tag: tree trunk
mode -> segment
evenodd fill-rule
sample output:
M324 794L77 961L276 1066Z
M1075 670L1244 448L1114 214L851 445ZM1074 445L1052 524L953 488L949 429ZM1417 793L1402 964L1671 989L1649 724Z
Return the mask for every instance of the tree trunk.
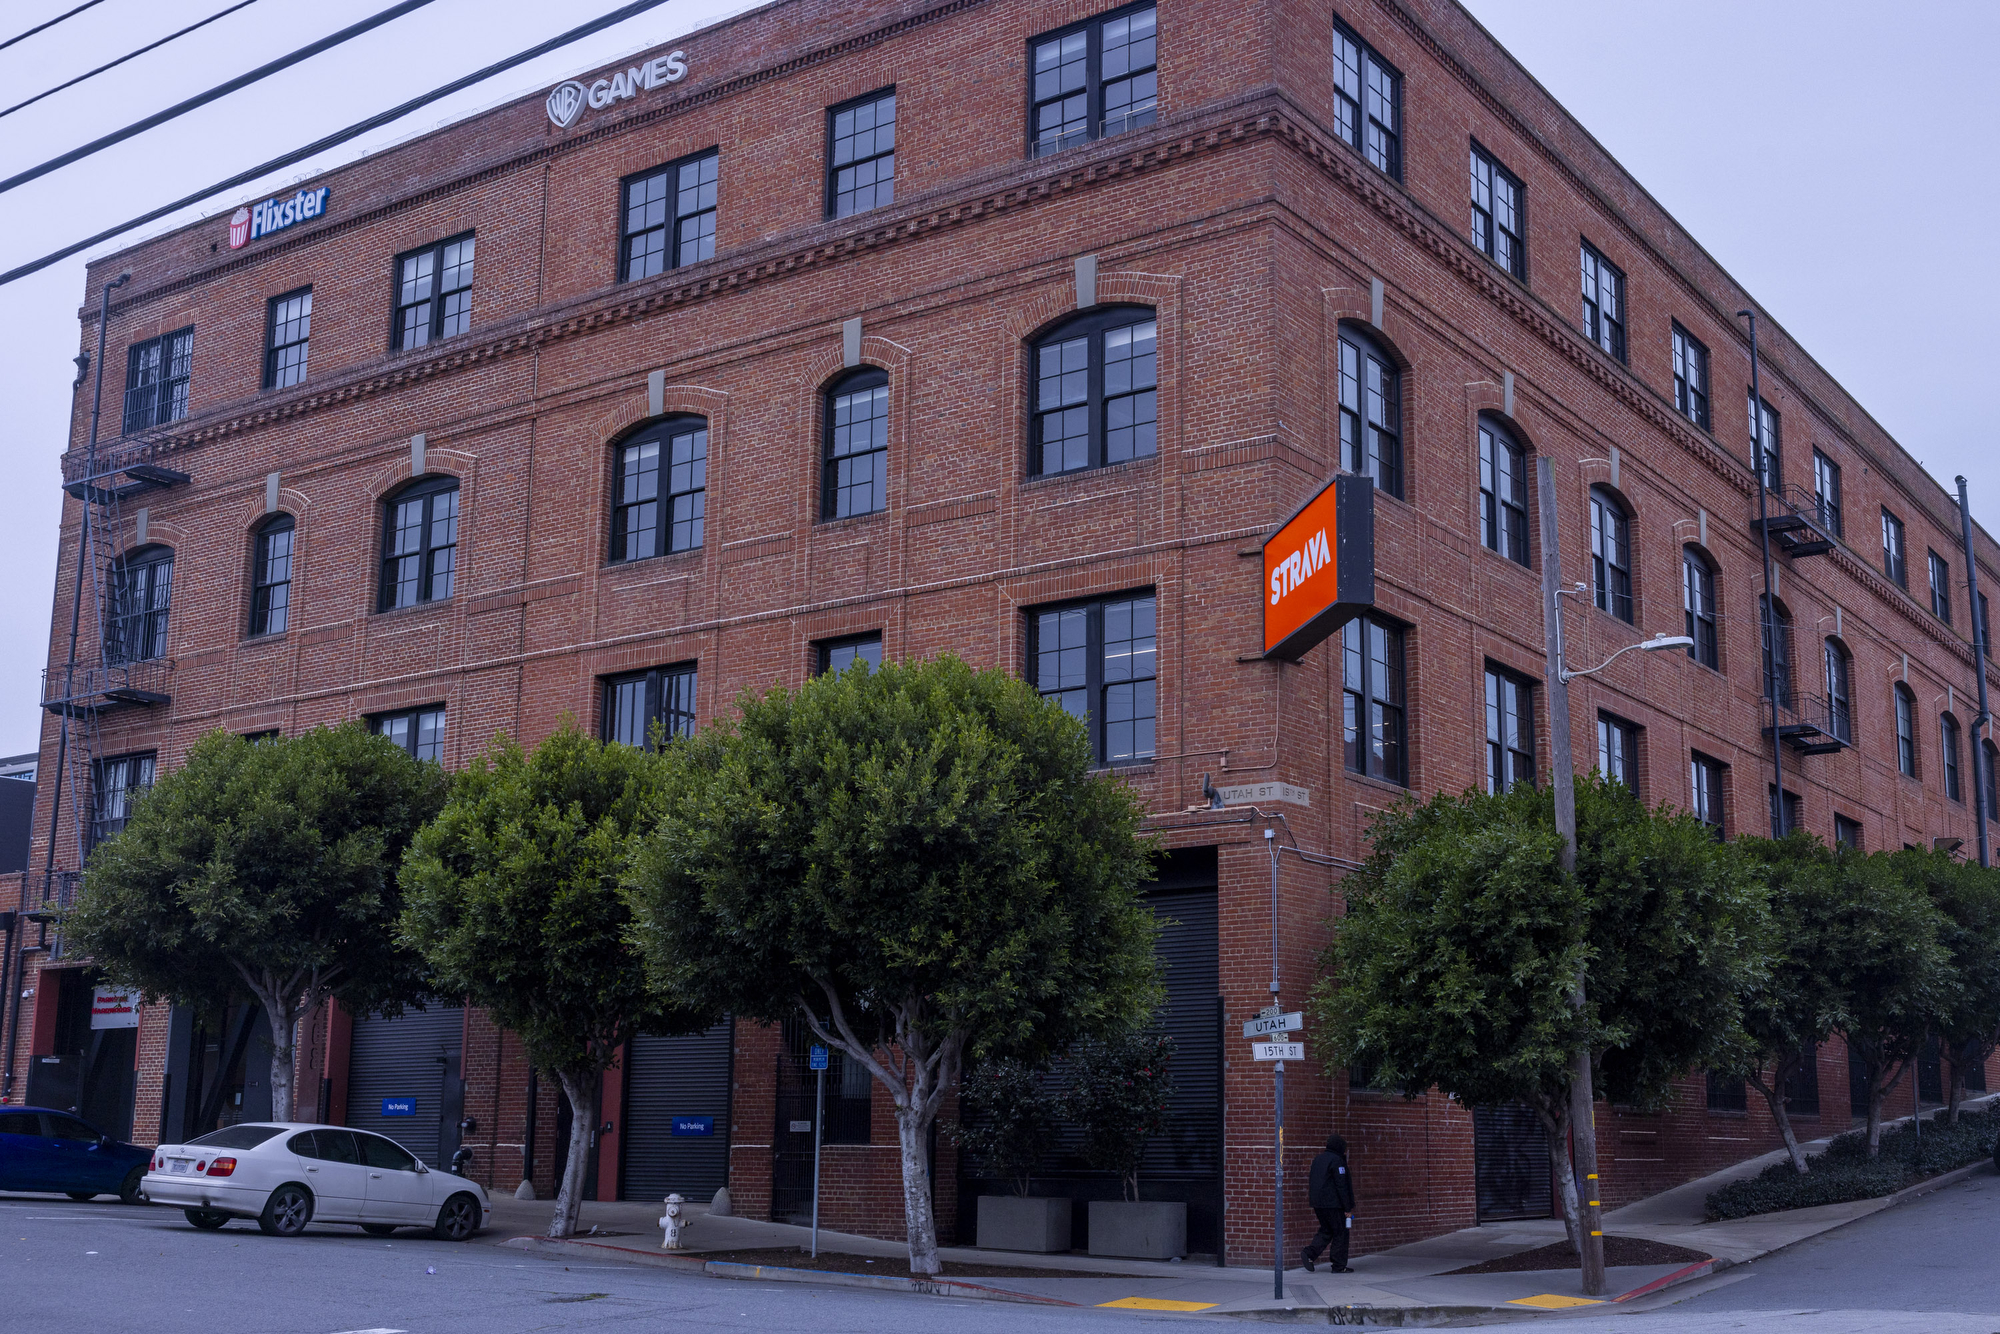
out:
M1555 1113L1536 1107L1544 1126L1552 1172L1561 1185L1560 1198L1566 1233L1574 1251L1580 1259L1582 1255L1582 1241L1580 1233L1580 1204L1574 1172L1571 1166L1569 1151L1570 1117L1566 1098Z
M271 1034L271 1047L268 1079L271 1102L272 1121L285 1122L293 1120L292 1100L294 1065L296 1052L294 1031L297 1024L297 1010L272 991L261 987L255 989L257 998L264 1011Z
M1792 1165L1798 1174L1807 1174L1809 1169L1789 1116L1785 1091L1792 1076L1799 1067L1803 1058L1802 1053L1796 1053L1775 1063L1768 1085L1761 1077L1752 1076L1749 1081L1766 1100L1779 1131Z
M931 1117L926 1115L923 1100L912 1099L911 1104L896 1108L906 1214L906 1226L911 1274L932 1276L941 1272L936 1236L935 1220L927 1151L927 1134Z
M572 1107L571 1130L563 1172L547 1237L553 1239L568 1238L576 1231L590 1154L594 1146L602 1081L596 1072L557 1071L557 1077Z
M1883 1119L1883 1104L1887 1095L1898 1083L1907 1061L1897 1063L1892 1073L1888 1070L1886 1062L1881 1064L1871 1061L1869 1065L1870 1091L1867 1121L1867 1156L1871 1158L1879 1156Z

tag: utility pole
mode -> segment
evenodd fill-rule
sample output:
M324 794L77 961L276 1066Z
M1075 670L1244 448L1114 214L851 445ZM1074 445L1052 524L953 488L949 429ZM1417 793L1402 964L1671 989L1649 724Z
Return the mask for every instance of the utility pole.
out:
M1552 754L1551 778L1557 830L1561 838L1560 865L1565 874L1574 874L1576 859L1576 820L1567 679L1564 674L1559 592L1561 584L1555 486L1551 461L1545 453L1537 457L1547 678ZM1571 1120L1573 1172L1577 1180L1579 1212L1578 1224L1583 1294L1596 1298L1606 1290L1596 1143L1591 1049L1586 1041L1573 1053L1571 1077ZM1581 1013L1586 1001L1586 972L1580 965L1571 996L1572 1007Z
M1768 479L1776 469L1761 436L1762 408L1758 343L1755 312L1745 308L1736 314L1748 320L1750 337L1751 395L1750 425L1759 503L1759 527L1764 587L1761 630L1764 639L1765 693L1770 702L1774 775L1771 817L1772 838L1781 839L1786 835L1782 768L1782 741L1777 674L1778 650L1775 639L1779 629L1774 596L1774 573L1768 525Z
M1966 479L1961 475L1956 478L1969 596L1975 672L1979 710L1972 729L1972 755L1974 772L1975 807L1979 863L1983 868L1991 865L1987 821L1993 814L1986 805L1989 774L1985 754L1984 730L1990 721L1986 667L1987 628L1982 613Z

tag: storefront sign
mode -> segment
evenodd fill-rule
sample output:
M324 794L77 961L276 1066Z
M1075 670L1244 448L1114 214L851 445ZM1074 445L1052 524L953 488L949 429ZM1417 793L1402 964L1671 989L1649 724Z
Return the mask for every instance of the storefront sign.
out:
M678 81L685 77L687 68L684 50L674 50L667 55L586 85L574 80L563 82L549 93L545 105L549 120L559 128L567 128L575 123L586 106L594 110L601 110L615 103Z
M240 249L250 241L289 228L297 223L324 215L330 190L327 186L313 190L301 190L288 199L274 198L252 206L239 207L229 221L229 244L231 249Z
M714 1132L714 1118L710 1116L675 1116L672 1125L672 1136L712 1136Z
M417 1100L413 1097L403 1097L399 1098L382 1098L380 1115L384 1117L410 1117L416 1114Z
M140 997L136 991L110 988L96 988L93 994L90 1025L91 1030L134 1028L138 1027Z
M1304 503L1263 545L1264 656L1294 662L1374 602L1374 486L1366 476L1341 474Z

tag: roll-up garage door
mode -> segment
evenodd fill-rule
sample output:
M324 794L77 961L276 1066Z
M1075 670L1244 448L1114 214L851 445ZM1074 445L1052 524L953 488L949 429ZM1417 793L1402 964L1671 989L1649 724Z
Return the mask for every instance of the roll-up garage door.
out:
M1535 1111L1523 1102L1475 1106L1474 1123L1477 1222L1550 1217L1552 1209L1552 1171L1545 1132Z
M463 1008L433 1005L424 1011L409 1009L395 1019L373 1014L353 1020L346 1120L348 1125L389 1136L431 1166L446 1166L458 1143L457 1122L462 1114L463 1088L460 1069L463 1028Z
M726 1019L700 1034L672 1037L640 1036L632 1040L626 1059L623 1164L620 1199L661 1201L669 1192L705 1202L727 1182L733 1021Z

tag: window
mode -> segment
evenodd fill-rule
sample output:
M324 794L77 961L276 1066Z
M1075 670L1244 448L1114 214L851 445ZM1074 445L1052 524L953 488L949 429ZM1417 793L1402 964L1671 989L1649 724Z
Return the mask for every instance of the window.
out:
M1341 630L1344 710L1344 750L1347 767L1354 772L1406 786L1404 632L1400 627L1369 615L1350 620Z
M1718 839L1724 835L1724 772L1726 767L1719 761L1698 752L1692 752L1690 763L1691 793L1691 813L1711 829Z
M1816 1117L1820 1115L1820 1105L1818 1071L1818 1043L1807 1043L1801 1053L1800 1062L1793 1075L1786 1083L1785 1092L1788 1115ZM1859 826L1854 828L1858 839Z
M450 598L454 588L459 499L458 481L451 478L434 478L417 482L398 493L386 506L382 575L378 610L387 610Z
M610 559L616 563L700 548L704 537L708 423L703 417L678 417L653 425L617 447Z
M377 734L384 736L418 760L441 762L446 712L444 706L428 706L374 717L371 721L372 730Z
M1814 478L1815 496L1820 523L1828 532L1837 537L1842 535L1841 491L1840 468L1822 452L1814 449Z
M1915 697L1905 684L1899 683L1894 686L1894 704L1898 766L1903 775L1917 777L1917 743L1914 722Z
M655 727L663 739L692 736L696 729L696 664L686 664L608 678L603 682L603 737L607 741L648 749L654 745Z
M89 841L92 848L115 835L125 827L131 813L133 800L153 785L156 757L150 753L98 760L93 766L93 786L94 808Z
M1635 724L1609 714L1600 713L1597 720L1598 770L1606 778L1623 784L1635 794L1638 790L1638 728Z
M1629 520L1618 500L1602 488L1593 488L1590 493L1590 509L1593 591L1595 605L1627 623L1634 621L1630 557Z
M893 88L829 110L827 213L831 218L841 218L890 204L894 198L896 97Z
M1763 648L1763 697L1775 700L1779 708L1790 711L1794 706L1792 667L1792 624L1790 616L1781 604L1773 604L1769 598L1760 596L1760 620Z
M1976 611L1978 623L1975 629L1975 636L1982 656L1991 659L1990 623L1987 598L1984 593L1979 593L1976 600Z
M1708 349L1675 323L1672 328L1672 353L1676 410L1705 431L1710 425L1709 402Z
M1746 1083L1742 1078L1732 1078L1709 1070L1706 1074L1706 1109L1711 1112L1746 1112L1748 1107Z
M1032 155L1038 157L1103 136L1109 136L1154 123L1157 118L1157 10L1150 5L1032 41Z
M128 363L123 418L123 433L128 434L187 417L193 330L192 326L128 347Z
M1904 530L1903 522L1884 507L1881 514L1884 573L1902 588L1908 588Z
M361 1149L363 1160L368 1167L375 1169L414 1172L418 1165L414 1156L393 1141L381 1136L357 1131L354 1137Z
M473 282L475 237L469 233L396 257L396 309L392 335L392 350L409 350L467 331L470 318L470 288Z
M875 512L886 508L887 465L888 373L878 368L864 368L837 381L825 395L822 517L830 519Z
M1400 107L1401 75L1336 17L1333 28L1334 110L1336 132L1378 169L1399 180L1403 174L1400 150Z
M1347 471L1371 477L1378 488L1399 497L1403 494L1401 462L1402 452L1400 371L1384 349L1355 325L1341 324L1338 337L1341 464Z
M871 1143L871 1110L874 1080L867 1068L836 1049L830 1049L823 1085L809 1068L809 1049L821 1043L806 1022L796 1016L780 1020L781 1038L784 1045L777 1103L780 1135L797 1126L810 1130L816 1110L822 1109L821 1142L827 1145L865 1145ZM810 1152L810 1134L797 1137ZM817 1097L823 1089L823 1104Z
M1685 632L1694 642L1687 650L1690 657L1702 665L1719 671L1719 646L1713 569L1706 557L1690 545L1683 550L1683 568Z
M1928 571L1931 609L1934 615L1947 624L1951 623L1951 597L1949 563L1934 550L1928 552Z
M1478 425L1480 475L1481 533L1483 545L1522 565L1529 564L1526 498L1526 453L1503 426L1482 417Z
M1837 640L1828 637L1824 644L1824 670L1829 722L1834 737L1850 746L1853 742L1851 694L1851 656Z
M169 619L173 569L173 551L156 545L139 548L117 561L111 568L108 592L109 613L104 628L103 654L106 664L114 665L164 657Z
M308 287L273 299L269 303L267 323L267 349L264 378L264 389L289 387L306 378L312 294Z
M1950 800L1963 802L1964 798L1959 764L1960 744L1960 725L1950 713L1940 715L1940 754L1945 793Z
M711 258L715 252L719 151L710 150L626 180L623 184L621 281L635 281Z
M1063 325L1036 343L1036 416L1032 471L1047 475L1153 456L1157 451L1157 322L1149 310L1126 307L1082 316Z
M1780 416L1767 401L1760 399L1747 399L1748 423L1752 445L1752 468L1767 489L1778 490L1782 484L1782 466Z
M253 558L250 633L254 635L283 633L288 626L289 598L296 527L293 515L281 514L265 522L257 531Z
M1089 728L1093 752L1099 763L1113 764L1151 759L1155 752L1156 676L1156 602L1151 593L1042 611L1031 614L1029 656L1032 682L1044 697L1054 699Z
M1515 278L1525 278L1525 237L1524 186L1475 143L1470 148L1471 239L1475 245Z
M1979 751L1982 767L1979 777L1984 784L1985 796L1986 818L1990 821L2000 822L2000 750L1990 741L1981 739Z
M1773 785L1767 785L1773 823L1774 835L1779 837L1803 826L1804 820L1802 796L1787 789L1783 794L1782 813L1779 808L1778 789Z
M880 631L868 634L821 642L816 645L817 672L821 674L838 674L857 661L863 662L865 670L872 670L882 664L882 643Z
M1625 276L1585 241L1581 246L1581 263L1584 333L1607 353L1622 362L1626 360L1625 319Z
M1835 847L1859 852L1864 850L1863 843L1862 827L1859 821L1836 813L1834 820Z
M1503 792L1518 784L1536 782L1532 683L1503 670L1489 666L1485 673L1485 701L1487 748L1487 792Z

